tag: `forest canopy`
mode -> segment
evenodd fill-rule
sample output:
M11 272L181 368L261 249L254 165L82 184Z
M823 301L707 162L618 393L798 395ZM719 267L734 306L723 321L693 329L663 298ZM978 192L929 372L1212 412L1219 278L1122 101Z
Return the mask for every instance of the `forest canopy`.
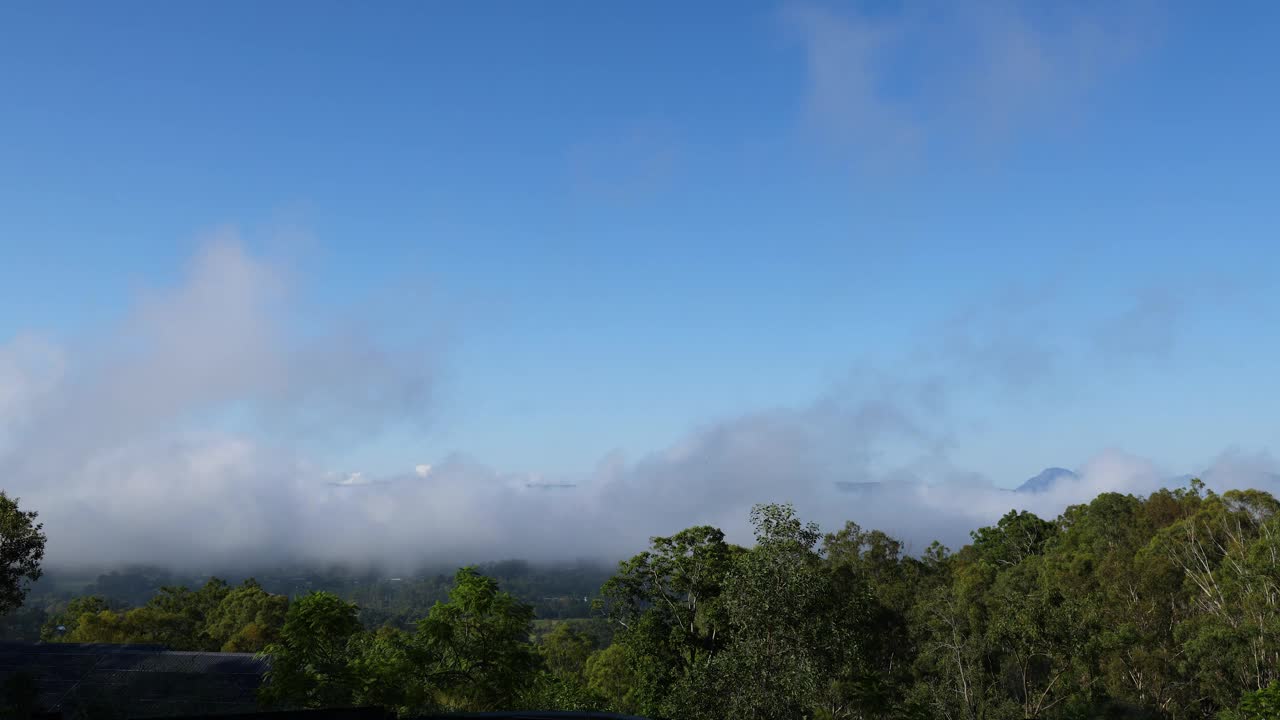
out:
M233 584L214 578L194 587L167 584L135 606L98 594L52 601L40 632L46 641L157 643L175 648L266 653L273 661L261 698L269 707L385 706L406 714L435 710L610 710L659 718L936 718L940 720L1119 717L1239 719L1273 717L1280 700L1280 501L1257 489L1213 493L1196 480L1186 489L1162 490L1144 498L1107 492L1050 520L1016 510L971 534L971 543L953 551L936 543L914 557L891 535L850 522L824 532L784 505L758 505L751 514L755 544L736 546L716 527L698 526L651 540L649 547L595 578L587 567L541 568L514 561L460 569L452 576L371 579L279 592L252 578ZM397 609L368 614L365 603L386 605L391 586L400 594ZM94 587L110 588L121 576L107 576Z

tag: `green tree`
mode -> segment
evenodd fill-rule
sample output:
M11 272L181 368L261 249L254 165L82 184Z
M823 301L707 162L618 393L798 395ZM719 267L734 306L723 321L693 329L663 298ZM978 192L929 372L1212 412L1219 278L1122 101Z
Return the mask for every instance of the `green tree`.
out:
M915 663L920 677L914 694L919 703L942 717L956 716L970 720L1036 717L1071 698L1069 683L1062 682L1070 662L1068 622L1060 597L1038 585L1041 558L1058 531L1055 525L1030 513L1010 511L995 525L971 532L973 543L945 560L946 582L923 594L912 614L920 650Z
M288 598L281 595L273 595L266 592L254 580L248 580L239 587L227 593L205 619L203 633L224 652L256 652L277 641L287 616Z
M608 703L605 699L592 691L585 678L585 666L593 650L594 640L591 636L576 630L567 622L561 621L541 639L537 647L545 669L538 672L533 682L520 696L518 704L522 710L585 711L602 709Z
M40 637L42 642L53 642L66 640L68 636L75 633L81 617L87 614L96 614L109 609L108 603L103 597L95 595L73 598L61 611L53 614L41 628Z
M1280 681L1274 681L1265 687L1245 693L1242 697L1237 708L1233 711L1228 711L1218 715L1223 720L1275 720L1280 719Z
M360 706L373 706L386 708L404 714L429 712L439 709L434 696L434 689L427 676L427 663L422 654L415 649L412 636L396 628L384 627L374 631L354 634L348 644L351 675L354 679L353 704Z
M744 550L726 543L722 530L707 526L695 526L668 537L653 537L650 549L620 563L618 572L603 585L601 606L618 629L614 639L628 648L627 656L633 663L630 674L637 680L633 695L640 712L649 715L661 715L678 683L685 682L696 672L701 673L727 642L728 620L722 595L731 567Z
M533 680L540 663L536 648L529 642L533 617L533 609L500 589L495 581L478 573L475 568L468 567L458 570L448 603L437 603L418 625L414 640L417 654L428 662L424 679L428 686L435 689L439 703L447 709L485 711L507 708Z
M182 642L189 632L188 622L182 616L146 607L120 611L104 610L94 613L83 613L72 630L61 638L68 642L131 644L153 644L182 649Z
M971 533L976 559L1002 568L1016 565L1026 558L1042 554L1046 545L1056 534L1057 528L1054 524L1026 511L1010 511L993 527L983 527Z
M1220 496L1209 492L1193 513L1161 530L1151 543L1151 560L1164 563L1182 578L1181 592L1172 595L1182 612L1174 634L1183 647L1183 662L1196 689L1196 706L1209 710L1232 708L1239 688L1262 689L1280 677L1280 502L1265 492L1232 490Z
M264 652L271 660L271 666L260 692L260 698L267 707L321 708L351 706L355 699L359 681L354 672L350 645L361 633L357 607L328 592L315 592L300 599L290 606L278 642L267 646Z
M985 597L987 622L984 643L998 667L998 687L1002 695L1017 706L1021 718L1037 718L1063 703L1077 699L1080 692L1087 689L1091 681L1088 675L1078 678L1072 673L1082 669L1074 663L1085 638L1080 631L1076 606L1063 598L1057 587L1044 581L1042 575L1043 557L1027 556L1016 565L998 571Z
M5 615L21 606L27 595L30 583L39 579L42 574L40 564L44 555L46 538L42 531L43 525L36 522L37 512L20 510L17 498L11 498L0 489L0 615Z
M756 545L738 560L727 582L725 601L732 641L712 666L716 674L709 688L723 694L723 706L731 715L764 719L802 717L821 707L841 711L846 701L841 690L832 688L828 681L853 678L861 659L861 630L865 628L868 600L864 585L853 583L837 589L836 578L817 550L820 533L816 525L802 523L789 505L756 505L750 517L755 528Z
M585 633L576 631L568 623L560 622L551 632L544 637L539 649L548 670L557 677L579 679L583 677L586 663L593 650L593 639Z
M609 710L621 713L636 713L639 709L636 694L638 680L633 669L635 663L629 658L627 648L621 644L612 644L607 647L593 653L587 660L584 673L589 690L604 700L605 707Z
M946 549L934 543L922 558L907 557L899 541L878 530L864 530L857 523L847 522L842 529L824 536L823 551L832 574L833 592L843 597L866 592L868 605L865 627L860 630L862 651L856 664L846 668L842 675L831 678L825 691L823 718L851 717L864 718L889 717L903 708L913 679L911 671L918 653L917 639L911 632L910 613L921 594L931 589L938 580L938 564Z
M513 706L525 711L599 711L606 707L607 701L589 688L586 682L579 677L557 675L548 671L542 671L535 674L533 679L519 694Z
M155 613L157 617L172 619L172 630L165 641L171 648L179 650L206 650L215 651L220 649L222 642L209 636L206 631L206 622L231 591L227 583L220 578L211 578L202 586L195 591L185 586L164 586L146 603L145 608Z
M287 598L266 593L252 579L233 591L221 580L214 578L195 591L182 586L165 586L142 607L113 612L101 596L91 596L74 600L61 612L55 614L42 628L42 638L48 641L160 644L176 650L220 650L230 652L256 652L278 639L288 605Z
M1115 702L1172 714L1178 709L1181 684L1176 664L1183 649L1173 636L1176 623L1180 578L1165 561L1153 562L1142 554L1161 525L1175 521L1180 500L1168 491L1160 491L1146 500L1116 493L1103 493L1088 503L1067 508L1058 520L1059 534L1045 556L1040 581L1042 587L1051 588L1076 609L1070 631L1082 641L1074 652L1077 680L1088 699L1072 702L1096 707Z
M131 639L131 629L126 622L127 613L104 610L96 613L88 613L81 616L74 631L67 634L66 641L81 643L101 643L120 644L140 641Z

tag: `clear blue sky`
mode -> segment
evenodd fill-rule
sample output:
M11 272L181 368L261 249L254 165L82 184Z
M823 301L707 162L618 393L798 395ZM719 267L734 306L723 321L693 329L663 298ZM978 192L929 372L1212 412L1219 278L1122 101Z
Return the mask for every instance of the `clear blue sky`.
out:
M635 457L664 448L701 425L765 408L805 406L865 366L951 375L959 387L954 459L1004 485L1115 445L1190 472L1227 446L1276 450L1280 161L1280 58L1274 45L1280 10L1274 3L1083 3L1070 13L1057 3L965 5L874 3L548 2L10 3L0 7L0 343L25 330L72 338L108 326L141 287L173 283L209 228L237 225L252 252L281 254L283 227L305 232L299 267L313 323L333 309L368 303L394 332L447 327L436 410L429 430L403 430L356 448L342 464L386 472L462 450L505 470L584 471L614 447ZM979 349L956 359L942 335L973 332ZM377 301L388 288L423 288L422 305ZM968 385L976 363L1011 382ZM1053 369L1018 360L1029 347ZM953 318L979 307L973 326Z

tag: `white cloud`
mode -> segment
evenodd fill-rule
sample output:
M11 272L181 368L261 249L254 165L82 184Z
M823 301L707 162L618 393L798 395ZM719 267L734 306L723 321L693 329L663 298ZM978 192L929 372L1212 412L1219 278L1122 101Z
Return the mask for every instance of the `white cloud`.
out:
M303 336L290 322L290 300L275 268L245 253L232 235L223 235L196 259L182 285L146 296L108 340L63 346L28 335L0 346L0 466L5 488L40 513L50 537L48 560L52 565L139 562L239 565L294 560L409 563L432 559L461 563L516 555L533 559L627 555L645 547L648 537L703 523L722 526L736 542L749 542L748 511L755 502L793 502L804 516L833 529L848 519L900 535L918 550L935 538L956 546L971 530L1018 506L1048 517L1103 490L1148 493L1172 474L1146 460L1111 450L1084 464L1080 478L1035 495L1014 495L948 457L956 435L951 397L956 377L862 373L806 406L763 411L708 424L679 441L630 462L613 452L582 477L546 477L545 487L528 487L529 474L506 474L458 454L392 478L326 474L316 452L347 436L420 419L431 396L430 354L425 348L391 349L360 329ZM1275 465L1269 457L1227 453L1206 474L1219 488L1274 482ZM839 483L880 483L857 495L841 491ZM997 350L972 352L971 362L991 362ZM1045 464L1070 462L1072 458L1045 458Z
M999 0L977 4L909 4L890 15L838 10L803 1L784 6L783 24L799 38L804 52L807 78L803 110L804 124L826 142L879 169L911 165L935 150L964 151L976 144L989 149L1033 128L1079 120L1099 87L1112 80L1150 45L1156 30L1152 11L1134 2L1085 7L1077 4L1047 6Z
M6 490L21 497L24 505L40 512L50 536L49 562L212 559L293 553L324 534L307 529L325 518L312 498L322 474L306 458L314 450L354 434L376 433L387 423L416 422L426 410L432 380L428 347L387 348L361 326L335 333L303 334L294 326L285 272L246 253L234 232L225 231L209 239L178 287L153 290L140 297L121 324L74 345L61 345L29 335L0 346L0 472Z
M364 473L360 472L352 472L336 484L349 486L362 485L367 485L370 481L364 477Z

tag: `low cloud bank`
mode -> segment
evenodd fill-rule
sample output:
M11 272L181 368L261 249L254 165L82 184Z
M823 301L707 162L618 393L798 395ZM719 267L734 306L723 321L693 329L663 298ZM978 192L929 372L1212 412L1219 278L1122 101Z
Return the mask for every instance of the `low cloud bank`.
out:
M529 480L457 454L389 477L331 472L315 459L317 445L422 419L429 410L433 378L430 346L389 348L371 332L299 333L289 321L291 308L281 272L244 252L233 236L223 236L196 258L182 285L142 298L120 326L81 346L65 346L31 334L0 344L0 475L5 489L39 512L50 538L47 561L50 566L106 566L141 563L191 568L260 566L288 562L343 562L405 567L432 562L458 563L516 557L539 560L623 557L643 549L650 537L697 524L717 524L737 542L749 543L748 511L755 502L792 502L804 517L833 530L849 519L902 537L917 552L935 538L954 548L965 542L969 531L1019 507L1047 517L1107 490L1144 494L1178 481L1178 473L1114 449L1101 453L1041 493L1014 493L951 463L946 452L954 441L946 416L946 384L936 378L916 383L868 375L856 386L843 386L805 407L765 411L708 425L672 447L633 460L610 454L583 476ZM1277 465L1269 456L1227 452L1203 473L1212 488L1277 486Z

